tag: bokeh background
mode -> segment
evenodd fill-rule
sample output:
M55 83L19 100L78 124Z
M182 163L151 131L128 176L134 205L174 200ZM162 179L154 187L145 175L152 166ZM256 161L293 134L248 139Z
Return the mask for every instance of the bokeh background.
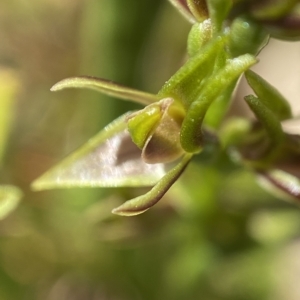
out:
M29 185L32 181L96 133L105 125L122 113L138 106L89 91L73 90L51 93L49 88L60 79L76 75L91 75L110 79L131 87L155 93L160 87L184 61L186 37L190 26L167 1L157 0L1 0L0 8L0 183L19 187L24 195L17 208L0 222L0 300L195 300L300 300L300 209L267 193L257 184L255 176L251 172L204 154L195 159L181 178L159 204L144 214L130 218L114 216L110 213L111 209L128 199L142 193L147 189L76 189L40 192L32 192ZM262 59L263 72L273 83L282 85L283 93L295 101L299 97L300 77L300 44L271 42ZM243 115L247 114L241 100L246 88L242 83L232 113Z

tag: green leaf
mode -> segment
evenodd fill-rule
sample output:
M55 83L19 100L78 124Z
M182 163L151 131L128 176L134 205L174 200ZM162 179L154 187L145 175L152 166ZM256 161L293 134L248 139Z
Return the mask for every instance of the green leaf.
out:
M158 94L159 98L164 98L171 97L176 101L182 104L186 111L193 101L197 99L203 86L203 79L211 75L214 69L215 64L215 60L218 55L223 49L226 40L226 36L219 36L212 40L203 47L197 54L192 57L169 79L161 89Z
M192 153L199 152L203 145L202 123L208 109L214 100L227 88L245 71L254 64L256 63L256 59L252 55L246 54L228 61L224 68L216 72L209 79L205 81L205 85L198 99L192 103L183 122L181 132L181 144L184 150Z
M49 170L39 178L33 182L32 187L35 190L41 190L57 188L90 187L107 187L130 186L150 186L156 183L166 172L164 164L157 164L149 165L142 161L141 156L141 151L132 141L129 133L126 129L126 120L130 113L128 113L115 120L84 145L56 166Z
M196 21L187 4L187 1L185 0L169 0L178 10L190 23L195 23Z
M112 211L115 214L126 216L132 216L140 214L147 210L159 201L170 188L179 177L187 166L192 156L193 155L187 154L183 158L180 162L163 177L149 192L143 195L133 199L127 201L123 204Z
M291 108L288 102L280 93L280 92L271 85L260 76L254 72L249 69L245 74L246 80L247 78L248 83L251 87L260 100L267 108L273 112L279 120L283 120L291 118L292 116Z
M20 200L23 195L22 191L18 188L14 186L10 185L0 185L0 220L4 219L7 215L8 215L16 208L19 203Z
M114 82L99 78L84 76L78 77L73 77L65 79L55 84L51 89L51 91L58 91L67 88L86 88L95 90L104 94L122 99L131 101L139 103L146 105L150 104L159 100L155 95L148 93L136 90L114 83Z

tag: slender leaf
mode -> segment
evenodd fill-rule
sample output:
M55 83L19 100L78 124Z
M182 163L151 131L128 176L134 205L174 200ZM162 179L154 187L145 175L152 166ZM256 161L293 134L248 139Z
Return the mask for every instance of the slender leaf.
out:
M132 89L104 79L92 77L84 76L78 77L73 77L65 79L55 84L51 89L51 91L58 91L67 88L86 88L95 90L104 94L126 100L137 102L142 104L147 105L159 100L155 95L148 93Z

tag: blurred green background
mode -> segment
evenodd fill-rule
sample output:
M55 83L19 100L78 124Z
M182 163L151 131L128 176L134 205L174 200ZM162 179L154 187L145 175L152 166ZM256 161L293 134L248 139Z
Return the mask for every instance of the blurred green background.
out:
M60 79L76 75L92 75L110 79L131 87L155 93L160 87L184 61L186 37L190 26L165 0L30 0L2 0L0 4L0 128L1 184L12 184L22 189L24 196L16 209L0 222L0 300L174 300L178 299L223 300L300 300L300 257L300 213L299 209L269 195L258 186L253 174L224 162L218 162L205 154L196 159L160 203L144 214L130 218L114 216L109 211L126 200L140 194L147 189L75 189L32 193L29 184L36 178L99 131L102 127L124 112L139 107L132 104L103 96L92 91L69 90L58 93L50 93L49 88Z

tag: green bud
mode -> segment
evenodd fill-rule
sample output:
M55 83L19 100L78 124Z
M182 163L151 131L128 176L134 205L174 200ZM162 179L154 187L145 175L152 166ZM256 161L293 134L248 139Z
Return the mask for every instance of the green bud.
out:
M233 22L230 27L229 44L229 48L230 52L233 57L247 53L255 55L267 44L268 40L268 35L261 25L256 22L244 17L243 18L239 17L241 18L236 18Z
M210 19L208 19L204 21L203 22L194 24L192 27L188 37L188 44L187 48L189 56L191 57L198 53L202 47L203 46L212 38L212 30L211 23Z

